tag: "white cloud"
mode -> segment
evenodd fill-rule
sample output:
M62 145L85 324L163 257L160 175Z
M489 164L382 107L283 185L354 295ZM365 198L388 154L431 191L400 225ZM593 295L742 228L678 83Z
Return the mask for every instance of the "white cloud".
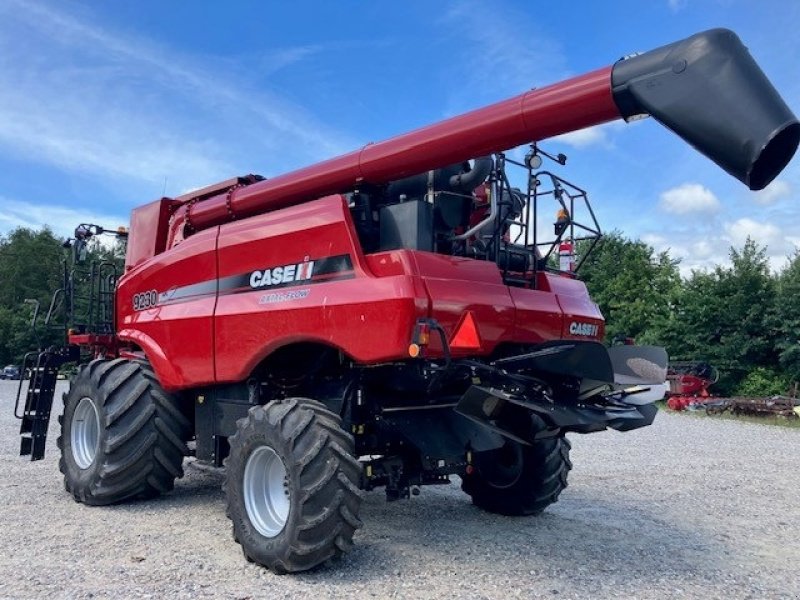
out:
M709 240L704 239L696 242L692 245L692 253L696 258L701 259L707 259L713 256L716 250Z
M780 199L789 196L792 191L790 184L784 180L775 180L763 190L753 193L753 198L759 205L769 205L774 203Z
M684 9L688 4L688 0L668 0L668 6L672 12L678 12Z
M749 238L756 242L759 246L765 246L767 250L767 256L771 270L778 272L787 264L787 257L800 247L800 240L789 233L784 227L771 223L757 221L753 219L744 217L730 223L726 223L724 229L727 234L724 238L735 248L741 248Z
M167 176L170 193L222 179L262 166L280 171L353 149L346 136L334 131L298 106L273 93L254 90L242 72L245 67L213 57L186 56L169 47L91 22L86 10L69 13L58 4L49 5L15 0L0 3L0 134L0 151L67 170L142 183L156 195ZM319 51L315 45L275 51L273 55L259 57L268 74Z
M582 148L595 145L605 145L609 142L603 125L598 125L560 135L551 139L555 142L561 142L576 148Z
M664 236L657 234L651 233L647 233L642 235L640 239L645 243L656 248L664 246L668 240Z
M744 217L725 223L717 227L706 228L705 232L701 233L695 228L670 230L665 232L643 234L640 239L650 245L658 252L667 251L672 258L680 259L679 269L682 277L688 277L693 270L708 271L719 265L725 267L730 265L730 248L741 249L749 237L759 245L766 247L766 253L770 268L775 272L779 271L787 264L787 257L800 247L800 239L789 225L783 228L775 224Z
M46 204L26 202L0 197L0 232L5 232L18 227L25 227L37 230L48 226L56 236L67 238L73 236L75 227L82 223L99 225L109 229L115 229L119 226L127 226L129 221L128 215L98 212L90 209L84 209L55 204Z
M669 213L680 215L694 213L713 213L720 209L720 203L716 196L707 188L697 183L687 183L668 190L660 194L660 201L659 205L661 209Z
M735 247L742 247L749 238L761 245L776 246L785 247L785 237L780 228L774 224L759 222L749 218L741 218L733 222L726 224L725 229Z

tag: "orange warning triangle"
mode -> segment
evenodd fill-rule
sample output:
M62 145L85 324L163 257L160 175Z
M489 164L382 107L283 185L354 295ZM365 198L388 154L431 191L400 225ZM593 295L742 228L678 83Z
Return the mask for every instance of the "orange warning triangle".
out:
M454 334L450 342L450 349L481 349L481 344L480 337L478 331L473 315L471 311L468 311L456 329Z

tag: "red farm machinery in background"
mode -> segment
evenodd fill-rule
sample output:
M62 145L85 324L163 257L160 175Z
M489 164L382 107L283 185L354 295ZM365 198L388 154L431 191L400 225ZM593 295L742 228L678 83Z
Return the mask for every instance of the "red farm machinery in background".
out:
M42 459L58 366L69 360L81 362L65 397L58 441L65 487L78 502L100 506L170 491L187 455L226 468L225 494L235 538L248 558L279 573L305 571L350 549L364 491L383 486L389 499L406 498L424 485L446 483L455 474L476 506L505 515L534 515L559 498L570 469L568 432L626 431L650 425L656 412L651 386L663 386L667 366L664 349L632 346L605 348L603 317L576 275L553 268L558 254L571 269L573 243L600 234L585 192L542 167L541 139L617 119L631 120L650 115L751 189L762 189L779 174L797 150L800 124L733 32L714 29L575 78L571 78L272 179L249 174L175 198L161 198L133 210L124 273L95 269L97 310L76 326L73 302L62 302L66 344L38 354L20 411L23 454ZM547 202L558 215L554 228L537 211ZM77 251L98 228L82 227L75 241ZM70 299L76 283L68 270L61 294ZM522 154L504 152L530 143Z
M709 391L709 387L718 381L719 373L716 368L705 362L674 362L670 363L667 375L667 380L669 387L667 394L667 405L671 410L680 411L697 407L703 407L710 402L714 402L714 398Z

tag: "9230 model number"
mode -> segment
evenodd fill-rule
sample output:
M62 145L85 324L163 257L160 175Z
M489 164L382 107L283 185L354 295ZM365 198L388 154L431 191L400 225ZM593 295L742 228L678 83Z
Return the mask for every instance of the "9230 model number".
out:
M133 295L132 304L133 302L133 309L136 311L146 310L157 306L158 302L158 294L156 290L148 290L150 291L141 292Z

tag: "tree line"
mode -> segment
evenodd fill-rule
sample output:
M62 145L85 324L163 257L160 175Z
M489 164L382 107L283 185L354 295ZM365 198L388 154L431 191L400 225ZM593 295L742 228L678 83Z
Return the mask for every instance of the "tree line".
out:
M671 360L705 361L720 371L720 380L713 389L719 395L748 395L759 396L786 393L791 383L800 379L800 253L796 252L780 272L771 273L765 248L748 239L742 248L729 248L730 266L717 266L707 271L692 271L688 278L682 278L678 269L679 261L672 259L667 252L656 253L649 245L614 232L604 237L582 267L580 274L607 320L606 338L633 337L637 343L662 345L667 348Z
M693 271L688 278L681 278L677 261L666 252L656 253L650 245L614 232L602 238L579 272L606 319L606 341L632 336L639 343L665 345L672 360L705 361L718 368L722 376L715 390L721 394L762 395L785 392L792 381L800 380L800 255L796 252L779 274L770 272L765 249L749 239L742 248L730 248L730 266L718 266L708 271ZM54 290L63 285L64 242L47 229L37 231L19 227L0 238L0 365L19 364L25 352L58 341L63 334L56 327L46 332L40 327L38 340L30 328L30 321L35 299L46 313ZM121 262L122 249L105 247L95 242L89 246L88 260Z
M60 295L53 307L53 316L49 328L44 322L52 301L54 291L64 286L64 274L65 262L71 269L71 260L67 260L72 249L65 244L66 240L58 238L47 228L37 231L26 228L18 228L0 238L0 367L9 364L20 365L26 352L51 345L64 343L64 306L69 300ZM85 264L111 262L121 268L124 253L120 245L104 246L94 239L87 244ZM72 299L76 314L84 314L88 303L88 278L80 269L75 278L75 292ZM35 330L30 326L37 304L39 308L38 326Z

